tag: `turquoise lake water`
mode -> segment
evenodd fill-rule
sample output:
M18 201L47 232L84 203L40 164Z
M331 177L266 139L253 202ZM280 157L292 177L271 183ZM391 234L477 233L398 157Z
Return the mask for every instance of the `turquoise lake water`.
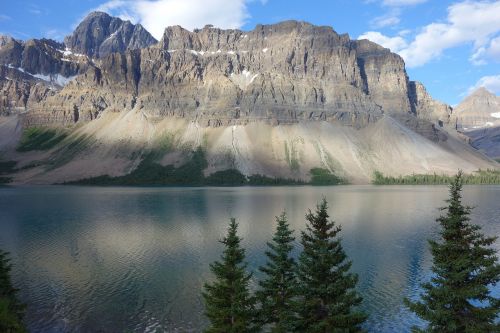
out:
M219 258L221 247L217 240L223 237L230 217L235 217L239 223L250 269L255 272L252 287L256 286L260 275L256 268L264 262L265 242L270 239L274 230L274 217L285 210L298 239L305 225L304 214L324 196L329 201L331 217L343 227L341 234L346 252L353 261L353 270L359 274L358 290L364 298L363 309L371 316L365 327L371 332L408 332L411 326L421 322L401 305L404 297L417 297L420 283L429 277L431 259L426 240L436 236L437 226L435 219L448 194L445 186L413 186L260 187L226 188L94 187L0 187L0 248L10 251L13 262L13 281L20 290L20 298L27 303L26 323L31 332L200 332L206 323L200 291L204 282L210 278L209 263ZM471 218L490 235L500 235L500 186L467 186L464 190L464 202L475 207ZM496 296L500 294L499 286L492 289ZM500 249L499 241L494 245Z

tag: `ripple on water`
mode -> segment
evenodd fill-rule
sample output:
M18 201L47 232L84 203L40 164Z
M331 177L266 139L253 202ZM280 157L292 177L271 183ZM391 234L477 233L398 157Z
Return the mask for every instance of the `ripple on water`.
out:
M13 280L21 290L20 297L28 303L26 318L28 328L34 332L127 332L198 332L206 323L203 313L203 302L200 292L204 282L212 278L207 264L220 257L221 245L218 241L224 235L229 217L237 217L250 268L255 273L250 285L255 288L261 275L256 268L264 263L265 244L273 233L274 217L286 208L291 227L297 231L304 230L304 213L324 196L329 202L331 216L343 226L342 234L344 248L353 262L353 270L360 275L358 288L364 299L362 308L371 315L365 327L371 332L405 332L421 322L402 305L403 297L417 298L420 292L419 284L428 279L431 260L427 247L427 239L435 236L437 226L434 221L447 195L447 187L404 187L341 186L336 187L230 188L219 189L50 187L0 188L0 247L11 252L14 264ZM500 187L465 187L464 201L477 206L472 215L473 220L479 222L489 234L500 235L499 208ZM499 287L493 291L499 295Z

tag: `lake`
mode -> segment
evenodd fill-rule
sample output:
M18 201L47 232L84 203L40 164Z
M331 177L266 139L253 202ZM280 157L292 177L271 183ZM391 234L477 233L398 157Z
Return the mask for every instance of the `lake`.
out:
M346 252L353 261L353 269L360 277L358 288L364 299L363 309L371 316L365 327L371 332L408 332L411 326L421 322L402 306L403 297L416 297L419 292L419 284L428 278L432 259L429 252L426 239L435 237L438 229L435 220L449 193L445 186L377 186L197 188L125 187L53 187L0 187L0 248L11 252L13 263L13 281L20 290L20 298L27 303L26 323L31 332L200 332L205 325L201 289L204 282L211 278L209 263L219 258L222 247L217 241L223 237L230 217L237 218L250 269L255 272L251 287L256 287L260 275L256 268L264 262L265 242L270 239L274 230L274 217L285 210L298 239L305 225L304 214L324 196L330 204L330 216L343 227L341 234ZM475 207L471 218L490 235L500 235L500 186L465 186L464 202ZM495 295L500 295L500 286L493 289Z

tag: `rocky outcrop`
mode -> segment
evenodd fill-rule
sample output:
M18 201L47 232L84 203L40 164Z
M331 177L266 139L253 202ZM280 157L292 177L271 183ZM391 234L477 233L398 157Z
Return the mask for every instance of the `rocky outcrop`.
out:
M47 173L43 170L25 181L56 182L106 174L118 175L129 172L137 166L144 152L164 148L165 135L169 135L169 153L160 160L180 164L183 153L202 145L207 149L208 173L235 167L246 175L258 173L278 177L308 179L311 168L322 167L356 182L368 182L375 169L392 175L437 172L454 173L457 167L470 171L493 166L492 162L449 132L451 108L432 99L421 83L409 81L402 58L389 50L367 40L352 41L347 34L338 34L330 27L315 26L304 22L288 21L270 25L259 25L251 31L225 30L208 26L191 32L178 26L167 27L160 42L156 43L143 36L142 28L101 13L92 13L63 44L48 40L18 41L6 38L0 49L0 112L6 114L25 111L16 116L19 126L63 126L74 130L66 129L69 137L45 157L60 167ZM15 160L21 153L10 152Z
M0 48L0 113L7 113L19 108L25 109L30 105L36 104L44 100L47 96L55 93L79 74L86 72L89 68L94 66L91 60L87 56L80 54L75 54L65 49L64 45L55 41L47 39L33 39L25 42L6 37L1 39L3 44Z
M437 120L439 124L449 123L452 112L452 108L448 105L433 99L428 93L422 83L415 81L409 81L409 96L412 113L416 115L418 118L433 121Z
M265 121L274 124L313 120L329 120L360 128L380 118L383 113L396 114L415 114L414 104L431 115L433 106L431 97L412 99L403 60L399 56L376 44L365 40L353 41L346 35L339 35L332 28L315 26L304 22L287 21L272 25L258 25L253 31L223 30L209 26L191 32L178 26L168 27L159 43L148 48L106 55L100 59L98 73L94 69L39 105L38 109L63 108L65 113L76 108L86 115L108 110L113 112L138 108L151 117L176 116L198 121L203 126L222 126L259 121ZM105 109L95 108L96 100Z
M146 30L139 24L135 25L128 21L124 21L118 18L109 16L108 14L101 12L92 12L79 24L73 33L65 38L65 46L74 52L85 54L93 58L99 58L115 52L121 53L127 50L141 49L157 43L156 39Z

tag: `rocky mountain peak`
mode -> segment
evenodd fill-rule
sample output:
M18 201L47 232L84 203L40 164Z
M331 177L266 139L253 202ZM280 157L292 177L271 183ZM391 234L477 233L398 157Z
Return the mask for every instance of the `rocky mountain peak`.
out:
M135 25L128 21L124 21L119 18L111 16L103 12L92 12L79 24L73 33L65 38L65 46L74 52L86 54L91 57L99 58L115 52L122 52L129 50L144 48L156 43L156 39L145 29L139 24Z
M0 49L4 46L15 41L11 36L5 35L1 35L0 33Z
M455 109L456 114L465 113L488 114L500 111L500 96L497 96L485 88L481 87L474 91L461 102Z

